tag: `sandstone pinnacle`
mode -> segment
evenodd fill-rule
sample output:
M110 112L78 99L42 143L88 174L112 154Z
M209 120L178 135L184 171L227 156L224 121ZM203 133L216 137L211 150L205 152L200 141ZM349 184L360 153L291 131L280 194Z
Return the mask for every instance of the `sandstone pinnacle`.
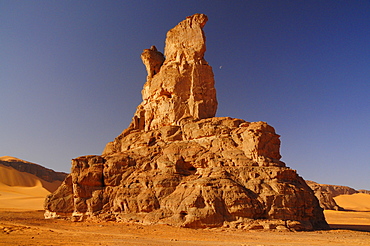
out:
M216 94L212 69L204 59L205 45L205 37L202 29L208 20L204 14L196 14L185 19L167 33L164 61L162 54L153 46L143 52L142 59L148 72L147 80L142 91L143 101L137 108L130 126L105 147L102 155L82 156L72 160L71 172L57 191L47 197L45 201L45 218L51 218L68 215L75 221L90 220L109 220L150 224L161 223L177 226L194 228L217 227L221 226L248 229L277 229L304 230L328 228L323 214L323 210L313 192L299 175L280 161L280 140L273 127L264 122L248 122L244 120L227 117L215 117L217 106Z
M149 49L144 50L141 57L146 67L148 73L147 80L143 88L142 93L143 102L139 105L128 130L143 130L147 131L165 126L176 125L180 125L184 122L212 117L216 114L217 106L216 91L214 85L214 77L212 69L204 59L204 54L206 50L205 37L202 27L203 28L207 21L206 15L202 14L197 14L188 17L168 32L165 44L165 61L163 55L153 46Z

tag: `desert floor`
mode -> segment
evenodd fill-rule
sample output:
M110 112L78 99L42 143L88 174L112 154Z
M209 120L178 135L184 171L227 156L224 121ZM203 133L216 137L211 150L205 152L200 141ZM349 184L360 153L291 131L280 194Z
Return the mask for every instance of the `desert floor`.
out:
M162 245L234 245L243 246L252 245L256 246L271 245L370 245L370 212L346 212L326 211L327 220L335 229L324 231L298 232L282 231L247 231L221 228L213 229L198 229L176 228L163 225L143 225L108 222L99 223L85 222L71 222L67 220L44 220L42 210L31 211L11 209L0 209L0 245Z

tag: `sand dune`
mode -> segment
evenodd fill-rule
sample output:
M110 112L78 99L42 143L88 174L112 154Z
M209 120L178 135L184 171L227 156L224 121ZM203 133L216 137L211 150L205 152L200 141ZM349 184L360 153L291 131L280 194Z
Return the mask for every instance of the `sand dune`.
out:
M361 211L366 212L370 212L370 196L369 194L357 193L358 194L346 195L341 195L334 198L337 204L346 210Z
M14 157L10 156L2 156L1 158L0 156L0 161L4 161L13 162L11 161L22 162L27 163L27 161Z
M38 210L43 209L43 203L45 199L46 195L50 193L40 185L32 187L16 187L8 186L1 184L0 187L0 208L12 208L17 209L34 210Z
M21 172L14 169L15 168L7 167L5 166L0 164L0 183L10 186L14 186L31 187L36 186L40 181L40 179L34 175L25 172Z
M32 174L27 173L18 171L13 168L4 166L0 164L0 208L11 208L31 210L36 210L43 209L43 203L45 198L51 191L56 189L60 185L61 181L56 181L52 183L43 180Z

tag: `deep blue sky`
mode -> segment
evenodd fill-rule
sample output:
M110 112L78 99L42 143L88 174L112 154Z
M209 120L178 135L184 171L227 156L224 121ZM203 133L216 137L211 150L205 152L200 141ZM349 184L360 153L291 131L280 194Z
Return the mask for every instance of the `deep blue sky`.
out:
M366 0L360 1L295 1L199 1L30 1L0 0L0 156L8 155L34 162L59 171L70 172L70 159L83 155L101 153L106 143L113 140L130 122L137 105L141 102L141 90L146 78L146 72L140 58L142 50L154 45L163 52L166 32L187 16L197 13L208 14L209 20L205 28L207 40L207 50L205 58L214 69L219 106L217 116L228 116L253 121L265 121L272 125L281 136L281 148L282 160L290 167L297 170L302 177L322 183L346 185L359 189L370 189L370 2Z

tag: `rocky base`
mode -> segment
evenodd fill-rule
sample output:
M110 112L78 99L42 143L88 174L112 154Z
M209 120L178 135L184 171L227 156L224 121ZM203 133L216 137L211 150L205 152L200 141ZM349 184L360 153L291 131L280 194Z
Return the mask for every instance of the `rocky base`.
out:
M248 122L238 119L225 117L204 119L179 126L170 126L146 132L133 132L127 135L123 134L117 137L114 142L108 144L103 156L83 156L72 161L72 172L66 179L61 187L47 198L45 203L46 215L55 217L58 213L71 213L74 220L79 221L87 218L122 221L133 221L146 224L161 223L177 226L196 228L227 226L246 228L270 228L284 227L297 230L307 230L328 228L318 201L312 191L295 171L287 167L279 159L279 137L272 127L263 122Z

